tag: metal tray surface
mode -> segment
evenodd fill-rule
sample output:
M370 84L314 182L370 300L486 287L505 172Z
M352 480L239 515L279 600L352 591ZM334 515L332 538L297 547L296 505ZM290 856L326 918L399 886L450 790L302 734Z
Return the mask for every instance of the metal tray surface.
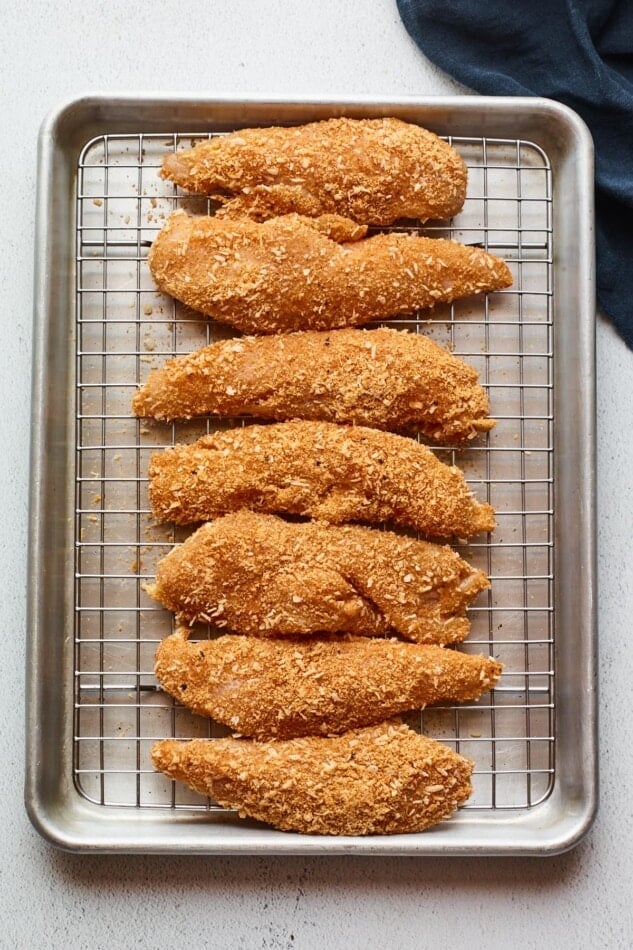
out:
M56 845L75 850L214 853L377 854L554 854L575 845L591 824L597 800L596 754L594 452L594 303L592 146L584 124L567 108L545 100L458 98L431 100L302 102L94 97L68 103L44 124L41 134L37 232L27 695L27 809L37 829ZM439 454L462 467L476 493L496 506L499 528L490 536L463 546L463 555L490 574L493 589L471 609L472 632L462 649L493 654L506 664L500 687L476 703L427 710L410 722L476 761L473 798L453 819L423 834L364 838L310 837L278 832L244 820L153 772L148 751L158 737L222 736L226 730L192 715L158 690L152 671L156 642L171 631L171 618L142 591L159 558L188 531L153 525L145 491L150 453L178 441L192 441L213 426L243 424L242 419L162 425L136 420L129 409L133 389L164 359L228 334L157 292L146 265L147 249L169 211L178 206L205 214L208 200L187 195L155 174L165 152L241 126L297 123L342 114L356 116L395 115L431 128L451 141L469 165L468 197L463 211L450 222L431 222L418 230L481 245L509 261L516 282L509 290L391 322L449 345L479 370L498 424L491 434L459 451L444 449Z

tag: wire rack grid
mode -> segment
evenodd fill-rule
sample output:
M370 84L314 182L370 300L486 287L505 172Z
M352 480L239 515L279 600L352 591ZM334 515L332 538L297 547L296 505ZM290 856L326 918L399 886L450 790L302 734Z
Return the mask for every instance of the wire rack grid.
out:
M223 727L193 715L159 690L152 671L157 642L172 631L172 618L146 595L143 584L154 576L156 561L190 532L153 522L148 505L146 475L150 454L174 443L192 441L214 428L244 424L236 419L166 424L139 422L130 411L131 396L150 370L168 358L232 334L156 291L147 266L147 250L169 213L178 206L192 213L212 213L212 201L186 194L157 176L164 153L199 142L201 135L103 135L85 144L78 165L76 260L76 428L74 782L81 795L98 805L217 811L219 807L152 771L149 753L153 741L164 738L218 737L227 733ZM515 280L509 290L459 302L388 324L429 335L474 365L489 393L496 428L461 451L441 447L439 456L462 467L476 494L496 508L498 528L491 536L461 546L462 555L489 574L493 586L471 609L472 631L462 650L491 653L506 665L500 686L476 703L429 708L409 721L475 760L474 793L466 809L529 809L549 796L555 778L553 555L552 183L550 162L541 148L528 141L485 138L450 138L469 168L468 198L456 219L414 227L423 233L480 245L507 260Z

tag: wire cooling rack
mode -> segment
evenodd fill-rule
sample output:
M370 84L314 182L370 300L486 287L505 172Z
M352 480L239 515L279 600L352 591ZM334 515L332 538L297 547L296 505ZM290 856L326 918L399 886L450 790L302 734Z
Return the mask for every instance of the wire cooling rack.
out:
M190 713L160 691L152 672L156 643L172 631L172 618L145 594L143 584L154 577L156 561L190 532L153 522L148 505L146 475L150 454L178 442L193 441L212 428L243 424L243 420L162 424L136 420L130 409L131 396L150 370L169 358L231 334L156 291L146 263L147 249L166 218L176 206L195 214L213 211L208 199L188 196L156 175L164 153L200 141L201 135L103 135L85 144L78 166L76 261L76 436L74 778L77 789L87 799L102 805L214 810L218 807L152 770L148 751L156 739L224 736L226 729ZM468 196L463 211L453 221L432 223L416 230L481 246L507 260L515 278L511 289L437 308L432 319L425 315L392 321L390 325L427 334L476 366L489 393L496 429L460 450L441 449L439 456L462 467L477 496L496 507L498 528L491 536L462 546L460 553L489 574L493 587L470 608L472 631L462 650L492 654L506 665L499 687L476 703L431 708L409 721L475 760L474 793L466 809L526 809L544 800L552 790L555 768L554 702L552 266L552 190L550 162L541 148L528 141L486 138L449 138L469 166Z

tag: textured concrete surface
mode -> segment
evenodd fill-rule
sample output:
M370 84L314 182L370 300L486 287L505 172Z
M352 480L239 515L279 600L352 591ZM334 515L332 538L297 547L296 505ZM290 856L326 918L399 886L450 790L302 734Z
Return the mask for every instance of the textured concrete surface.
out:
M629 735L633 593L630 541L633 524L633 443L631 437L633 357L604 321L598 323L598 364L601 741L601 809L593 831L574 852L554 859L411 860L161 858L68 855L54 851L31 829L22 806L23 744L23 694L33 227L37 130L45 114L61 101L91 91L168 91L240 95L446 94L461 90L421 57L402 29L392 0L360 0L356 2L284 0L134 4L127 2L36 2L16 8L1 0L0 65L2 159L2 210L0 392L0 483L4 495L0 575L4 634L0 641L2 721L0 787L3 821L0 872L0 946L28 948L193 947L474 947L628 947L633 943L632 880L633 760Z

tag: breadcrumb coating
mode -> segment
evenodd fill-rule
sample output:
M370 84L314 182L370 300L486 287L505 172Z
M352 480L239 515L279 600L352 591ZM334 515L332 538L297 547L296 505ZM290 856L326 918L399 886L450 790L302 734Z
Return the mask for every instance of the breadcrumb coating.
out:
M313 220L294 215L271 219L261 224L246 218L231 220L214 217L190 217L180 210L172 214L156 238L148 255L149 266L158 288L205 315L248 333L265 334L305 329L326 330L402 315L446 301L509 286L513 281L506 263L475 247L467 247L448 240L436 240L403 233L386 233L342 245L319 231Z
M259 220L294 212L312 217L331 211L363 223L385 226L402 217L422 219L450 217L460 211L466 196L467 169L458 152L431 132L394 118L364 119L335 118L291 128L272 127L240 130L165 157L160 175L188 190L221 198L226 202L219 213L227 217L249 216ZM230 199L222 196L227 193L236 195Z
M430 449L409 438L363 427L341 426L325 422L293 421L261 426L255 425L212 433L189 445L179 445L152 456L149 466L149 500L155 519L189 525L245 508L261 512L299 515L334 524L357 521L371 523L391 522L437 538L468 537L495 528L494 509L475 500L459 468L441 463Z
M418 734L401 723L393 721L331 737L310 737L259 742L251 739L194 740L187 742L166 739L152 746L153 766L175 780L185 781L196 792L209 796L225 808L237 809L240 816L253 818L283 830L309 834L356 835L418 832L450 816L470 796L472 789L470 778L475 764L442 744Z
M146 382L133 397L133 409L137 416L161 420L186 419L207 413L234 416L246 414L261 418L280 420L298 418L364 425L380 429L402 430L413 427L435 441L460 443L492 428L496 422L488 417L489 401L475 370L427 337L393 329L381 328L372 330L344 329L328 332L306 331L263 337L247 337L218 341L195 352L168 360L164 366L150 373Z
M156 584L147 588L149 595L177 614L180 620L191 624L202 621L243 634L268 637L317 633L350 633L366 636L383 635L391 630L412 641L445 644L465 639L470 626L465 614L468 604L490 583L484 573L471 567L450 548L370 528L354 526L336 527L314 522L288 523L275 516L240 511L204 525L158 563Z
M155 674L163 689L197 714L211 717L241 734L262 739L338 733L382 721L395 715L441 701L456 702L476 699L496 685L503 667L491 657L471 655L440 647L406 643L391 639L342 638L267 639L226 635L214 640L188 641L189 632L184 628L160 642L156 655Z

